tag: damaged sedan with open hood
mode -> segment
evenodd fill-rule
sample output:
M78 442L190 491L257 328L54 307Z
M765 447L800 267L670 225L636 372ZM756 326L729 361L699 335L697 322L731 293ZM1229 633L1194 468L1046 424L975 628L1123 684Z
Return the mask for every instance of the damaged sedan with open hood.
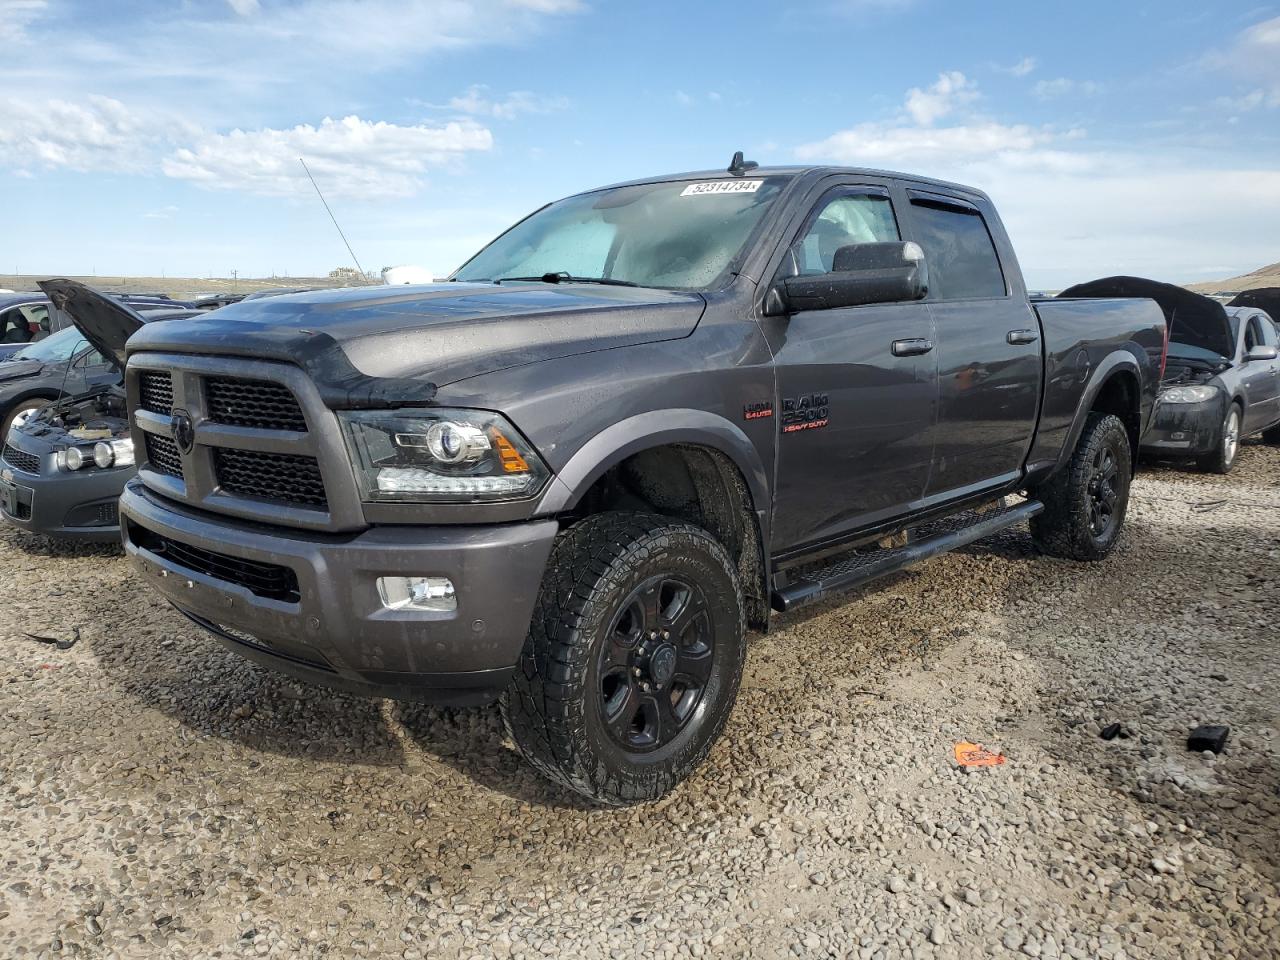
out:
M1152 457L1193 459L1205 470L1226 474L1234 466L1241 441L1260 432L1267 442L1280 442L1280 342L1272 316L1254 301L1223 303L1174 285L1133 277L1113 277L1082 284L1062 292L1061 297L1132 297L1156 300L1167 317L1169 336L1166 365L1152 423L1142 439L1141 452ZM1274 296L1265 303L1276 310L1280 299Z
M139 309L103 295L84 296L70 307L60 281L41 283L56 307L66 312L83 338L72 362L100 362L114 368L115 378L104 378L89 388L48 403L14 425L6 435L0 460L0 516L11 524L37 533L107 542L119 540L118 500L125 484L136 472L121 380L125 341L147 322L204 315L188 309Z

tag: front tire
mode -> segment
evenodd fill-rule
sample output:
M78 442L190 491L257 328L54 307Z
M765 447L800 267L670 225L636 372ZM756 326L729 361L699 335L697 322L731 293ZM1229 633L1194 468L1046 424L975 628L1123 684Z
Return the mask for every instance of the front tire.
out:
M524 757L548 778L598 802L618 805L659 799L700 765L720 734L737 695L746 652L744 599L736 568L722 545L703 529L669 518L649 514L608 513L590 517L562 533L554 546L516 673L500 704L507 731Z
M1127 511L1132 473L1132 454L1128 432L1117 416L1091 413L1069 463L1034 493L1044 504L1044 511L1030 521L1031 534L1042 551L1053 556L1083 561L1096 561L1104 558L1114 549Z
M1242 414L1240 404L1233 402L1230 406L1221 428L1215 452L1199 459L1200 467L1207 471L1224 475L1230 472L1237 458L1241 436Z
M30 398L19 403L11 409L0 424L0 442L7 442L10 430L16 425L24 423L40 410L50 404L50 400L43 398Z

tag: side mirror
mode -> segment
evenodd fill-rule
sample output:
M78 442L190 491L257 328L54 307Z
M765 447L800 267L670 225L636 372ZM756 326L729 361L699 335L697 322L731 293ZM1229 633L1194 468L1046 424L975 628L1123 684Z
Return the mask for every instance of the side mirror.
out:
M835 253L832 272L818 275L787 277L776 285L769 298L767 312L792 312L894 302L912 301L924 298L928 292L928 273L922 249L915 242L882 242L850 245L839 248Z
M1264 345L1258 345L1251 349L1244 357L1245 361L1266 361L1275 360L1280 355L1280 351L1276 346Z

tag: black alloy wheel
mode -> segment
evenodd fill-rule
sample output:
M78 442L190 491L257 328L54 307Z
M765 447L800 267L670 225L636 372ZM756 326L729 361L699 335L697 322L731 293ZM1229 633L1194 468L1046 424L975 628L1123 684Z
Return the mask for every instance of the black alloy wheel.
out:
M644 582L626 598L605 637L597 657L597 692L601 712L612 740L627 751L646 752L668 745L684 729L699 707L711 675L714 656L714 638L708 605L701 589L682 580L659 575Z

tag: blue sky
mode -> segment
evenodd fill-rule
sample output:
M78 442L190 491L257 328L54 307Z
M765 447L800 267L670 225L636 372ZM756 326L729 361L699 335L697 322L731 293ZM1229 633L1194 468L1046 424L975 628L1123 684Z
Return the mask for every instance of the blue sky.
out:
M1280 4L1196 2L1039 4L948 0L800 0L722 4L588 0L210 0L173 3L0 0L0 270L98 275L315 275L349 261L295 158L306 157L366 269L413 262L443 275L514 219L546 201L588 187L654 173L721 166L737 148L763 163L836 162L929 173L981 186L996 198L1032 286L1054 287L1104 274L1128 271L1182 282L1236 274L1280 259Z

